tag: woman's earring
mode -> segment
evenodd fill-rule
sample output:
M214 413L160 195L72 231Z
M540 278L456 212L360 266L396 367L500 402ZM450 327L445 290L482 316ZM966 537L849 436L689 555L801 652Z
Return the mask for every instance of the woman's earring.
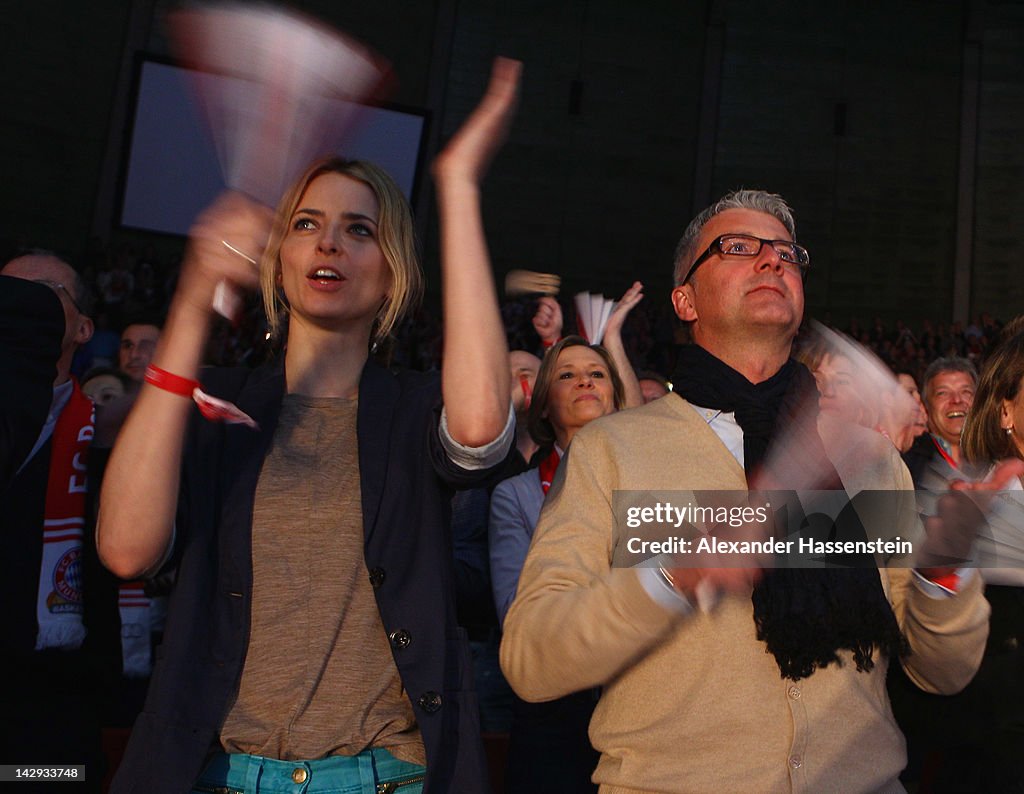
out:
M1014 430L1014 426L1012 425L1004 429L1007 435L1012 435Z

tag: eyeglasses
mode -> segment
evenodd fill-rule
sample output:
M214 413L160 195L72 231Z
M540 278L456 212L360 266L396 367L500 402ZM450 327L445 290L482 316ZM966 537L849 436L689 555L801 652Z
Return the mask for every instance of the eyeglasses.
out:
M45 285L58 292L63 292L68 298L76 310L81 314L85 314L71 291L64 284L52 280L42 279L34 279L35 282Z
M681 283L686 283L698 267L710 257L716 254L727 256L754 257L759 255L764 244L770 244L785 265L795 266L799 271L801 278L805 280L809 265L809 253L805 248L790 241L782 240L769 240L748 235L734 234L726 234L716 238L710 245L693 263Z

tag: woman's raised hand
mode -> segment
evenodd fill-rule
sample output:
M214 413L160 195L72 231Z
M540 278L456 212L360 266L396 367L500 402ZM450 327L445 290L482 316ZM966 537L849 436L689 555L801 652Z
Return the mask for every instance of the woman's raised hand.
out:
M630 312L643 298L643 284L637 280L623 295L621 299L617 302L608 320L605 331L605 339L610 335L619 336L626 318Z
M616 365L623 383L625 398L625 408L638 407L644 404L642 391L634 370L626 353L621 335L622 328L628 314L643 298L643 284L636 280L617 303L608 320L602 341Z
M505 138L516 107L521 63L499 57L494 63L488 88L481 102L435 160L432 169L437 189L441 237L442 300L445 330L442 388L449 432L452 438L467 446L482 446L500 437L509 414L509 374L507 350L480 210L480 181Z
M485 94L475 109L434 161L432 168L435 179L439 182L462 179L477 184L481 181L494 155L503 143L517 106L522 62L498 56L493 62L490 80Z

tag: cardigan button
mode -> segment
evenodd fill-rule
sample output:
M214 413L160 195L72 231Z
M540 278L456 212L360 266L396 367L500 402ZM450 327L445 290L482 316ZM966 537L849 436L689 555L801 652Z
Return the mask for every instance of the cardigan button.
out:
M379 567L374 567L369 572L369 580L373 589L378 589L383 583L385 579L385 572L383 568Z
M439 711L442 706L442 698L439 693L432 691L428 691L421 696L418 701L418 705L427 713L433 713Z
M390 633L388 636L393 647L400 649L406 648L411 642L411 635L404 629L400 629Z
M789 764L791 768L795 770L801 768L803 763L800 755L795 754L789 757Z

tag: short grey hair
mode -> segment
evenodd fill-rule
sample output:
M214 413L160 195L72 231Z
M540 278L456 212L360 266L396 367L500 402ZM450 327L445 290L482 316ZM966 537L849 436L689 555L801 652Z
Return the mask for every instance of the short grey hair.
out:
M924 374L922 395L924 402L928 403L932 379L944 372L961 372L969 375L976 386L978 379L978 372L973 362L966 358L958 356L937 358L928 366Z
M771 215L777 219L785 226L791 237L795 240L795 224L791 208L780 195L761 190L749 189L738 189L727 194L701 212L690 222L675 249L674 262L674 285L679 286L697 255L696 247L703 228L714 216L728 209L747 209Z

